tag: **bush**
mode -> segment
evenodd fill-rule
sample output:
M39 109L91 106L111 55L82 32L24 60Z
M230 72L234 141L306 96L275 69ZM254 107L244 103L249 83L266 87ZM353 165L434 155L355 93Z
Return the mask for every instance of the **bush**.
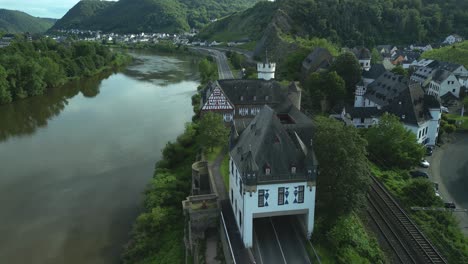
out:
M375 238L369 236L364 228L363 224L357 215L353 213L347 216L340 217L333 229L330 230L327 235L328 240L336 250L337 256L337 263L384 263L384 256Z

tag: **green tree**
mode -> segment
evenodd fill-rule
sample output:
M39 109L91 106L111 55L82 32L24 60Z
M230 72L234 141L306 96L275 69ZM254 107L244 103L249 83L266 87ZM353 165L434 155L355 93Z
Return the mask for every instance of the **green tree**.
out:
M390 71L395 74L404 76L408 76L407 73L407 71L400 65L397 66Z
M316 118L316 130L313 138L314 146L320 166L320 175L317 179L317 207L318 213L326 216L328 228L332 227L334 222L342 215L345 215L353 211L358 211L365 207L366 200L365 198L370 182L370 174L368 165L366 147L367 143L360 135L356 128L349 126L345 126L340 122L333 119L322 117Z
M348 52L344 52L338 56L334 62L331 67L331 71L336 71L342 78L345 82L347 94L352 95L355 90L355 86L359 81L361 79L361 75L362 71L359 62L353 53Z
M465 108L468 108L468 97L465 97L463 100L463 104Z
M200 61L198 66L199 68L200 75L202 84L204 84L210 81L211 80L216 80L218 76L217 75L217 67L214 63L209 61L208 59L204 59Z
M229 131L226 127L224 123L222 115L211 112L207 112L209 113L204 114L201 119L199 124L199 128L200 134L199 133L200 144L205 148L210 150L214 147L221 146L227 142Z
M441 128L445 131L443 132L446 132L448 134L454 133L456 130L456 126L452 124L447 124Z
M7 78L7 73L5 69L5 68L0 65L0 104L4 104L9 103L13 100L12 99L11 93L9 89L9 84L6 78Z
M408 205L413 206L430 207L436 205L439 200L435 194L434 186L432 182L422 178L417 178L419 179L414 179L410 180L409 184L405 185L402 189L402 193L401 197L405 197L404 198L403 202Z
M309 96L313 106L317 111L321 105L322 107L322 101L325 100L329 106L333 106L337 103L341 101L345 98L346 93L344 80L334 71L330 72L319 73L315 72L310 74L305 83L306 88L308 91L307 95ZM329 110L320 107L322 111Z
M424 154L424 147L417 142L416 135L409 130L407 130L396 116L388 114L384 114L380 119L378 125L371 127L366 131L365 136L368 142L368 150L370 154L370 159L379 164L383 164L389 167L396 167L406 169L418 165Z
M383 60L381 55L377 49L375 48L374 47L371 51L371 64L377 64L382 63Z

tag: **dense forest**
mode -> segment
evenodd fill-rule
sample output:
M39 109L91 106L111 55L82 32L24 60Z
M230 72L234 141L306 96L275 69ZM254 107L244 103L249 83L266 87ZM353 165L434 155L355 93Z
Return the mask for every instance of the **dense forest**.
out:
M388 43L401 44L420 42L438 42L449 34L457 33L463 36L468 35L468 1L462 0L278 0L274 2L262 2L250 9L230 16L207 27L201 34L204 38L234 40L247 37L253 40L260 40L272 22L275 28L281 30L284 34L306 38L314 37L325 38L335 43L345 46L353 46L362 45L371 46Z
M116 53L112 53L107 47L99 44L87 42L79 42L60 44L53 40L47 38L43 38L33 42L22 40L16 40L9 46L0 50L0 105L20 99L43 94L47 88L60 86L70 79L75 78L94 75L104 69L121 66L130 60L128 56Z
M52 29L86 29L128 33L143 32L160 32L171 33L188 31L191 28L200 28L204 26L212 20L225 16L237 11L246 9L256 3L259 0L150 0L121 0L117 2L109 2L94 0L86 0L78 2L62 19L60 19Z
M31 16L26 13L18 11L4 9L0 9L0 31L8 32L13 33L21 33L25 32L34 33L42 33L46 31L53 26L56 20L47 18L40 18Z

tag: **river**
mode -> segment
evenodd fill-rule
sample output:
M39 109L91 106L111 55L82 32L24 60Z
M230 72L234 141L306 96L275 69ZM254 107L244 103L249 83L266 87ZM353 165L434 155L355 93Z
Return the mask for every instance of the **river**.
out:
M160 55L145 51L130 52L137 59L135 63L118 73L106 74L68 84L62 88L50 90L46 95L20 101L0 107L0 263L11 264L85 264L118 263L122 247L127 241L131 226L141 208L142 192L151 178L155 163L161 156L161 151L167 141L174 140L184 129L185 123L190 121L192 116L191 98L199 84L197 70L197 59L189 56L172 56Z

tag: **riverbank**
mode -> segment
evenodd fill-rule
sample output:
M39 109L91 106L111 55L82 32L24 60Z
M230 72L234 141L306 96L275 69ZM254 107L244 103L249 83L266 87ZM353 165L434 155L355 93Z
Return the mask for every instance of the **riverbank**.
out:
M33 42L23 41L19 40L0 50L0 104L7 104L19 100L39 95L43 95L46 90L56 87L60 87L73 80L94 76L106 70L116 70L124 66L129 64L132 60L131 56L117 52L111 52L109 48L96 43L84 42L58 43L53 40L47 38L43 38Z

